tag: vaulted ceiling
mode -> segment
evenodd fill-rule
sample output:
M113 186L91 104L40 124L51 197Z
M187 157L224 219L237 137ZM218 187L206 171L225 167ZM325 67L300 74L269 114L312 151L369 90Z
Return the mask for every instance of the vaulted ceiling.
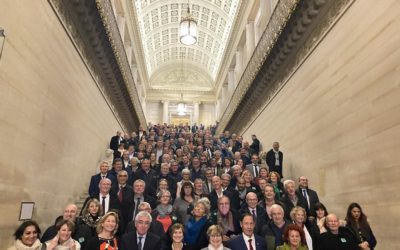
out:
M132 0L140 32L140 39L142 46L144 58L144 66L146 70L149 90L200 91L215 91L215 80L218 75L223 57L232 32L232 28L242 0L183 0L177 1L155 0ZM179 40L179 24L182 18L186 15L188 4L191 12L198 24L198 36L196 45L186 46L181 44Z

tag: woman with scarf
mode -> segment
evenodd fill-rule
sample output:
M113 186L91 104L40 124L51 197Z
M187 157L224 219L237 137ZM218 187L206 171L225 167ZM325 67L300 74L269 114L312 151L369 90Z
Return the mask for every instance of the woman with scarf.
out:
M164 231L164 232L168 232L169 227L177 222L178 218L171 204L171 193L167 190L160 190L158 198L159 199L159 203L155 209L153 210L151 214L153 219L158 221L162 224Z
M82 216L78 217L78 219L88 226L89 226L92 232L92 236L96 236L96 226L98 222L101 218L102 212L102 206L100 206L99 200L95 198L92 198L87 202L85 206L82 210Z
M41 231L38 225L35 221L30 220L28 221L24 221L17 229L14 234L15 238L15 240L14 245L7 249L10 250L41 250L46 249L46 246L39 241Z
M210 206L209 202L207 198L202 198L195 203L191 218L188 221L185 226L186 229L184 235L184 240L189 250L199 250L203 248L208 246L207 231L210 225L209 220L208 222L208 217Z
M376 239L369 224L367 220L367 216L363 212L361 206L357 203L351 203L348 208L346 218L346 226L358 240L358 245L360 249L365 250L373 250L377 243Z
M50 240L45 242L47 248L45 249L50 250L79 250L82 248L81 247L80 243L72 238L72 232L74 232L75 228L75 224L72 222L68 220L63 219L56 224L57 234L54 238Z

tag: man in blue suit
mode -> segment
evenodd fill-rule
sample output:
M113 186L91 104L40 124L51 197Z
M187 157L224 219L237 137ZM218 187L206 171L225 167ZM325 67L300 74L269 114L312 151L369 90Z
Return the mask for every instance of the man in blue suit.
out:
M99 187L100 180L106 178L110 179L114 184L116 182L115 177L109 173L109 171L108 162L104 161L100 163L99 169L100 167L100 173L97 174L92 176L91 179L88 192L89 194L89 196L94 196L94 195L99 193L100 192Z
M260 236L254 234L255 223L252 215L250 214L244 214L240 223L243 233L237 237L234 238L228 241L228 247L232 250L265 250L267 249L265 239Z

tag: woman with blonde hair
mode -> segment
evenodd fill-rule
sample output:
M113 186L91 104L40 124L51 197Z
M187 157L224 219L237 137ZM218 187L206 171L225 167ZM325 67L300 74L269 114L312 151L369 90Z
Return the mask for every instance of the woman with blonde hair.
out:
M208 218L209 214L210 204L207 198L201 198L196 202L192 211L192 216L187 222L185 226L186 230L184 236L185 243L187 244L188 249L198 250L203 248L208 245L207 234L206 235L207 230L210 225Z
M224 248L222 239L224 235L224 231L221 226L217 225L213 225L209 227L207 231L207 235L209 242L208 246L202 249L203 250L230 250L230 248L225 247Z
M102 206L100 204L99 200L96 198L91 198L85 205L85 206L82 210L82 214L78 219L88 226L89 226L92 232L92 236L96 236L96 227L98 222L101 218L102 213L103 214L102 210Z
M97 250L104 249L113 250L117 250L120 242L116 235L118 228L119 218L116 212L111 211L105 214L99 221L96 228L97 236L90 239L85 249L88 250Z

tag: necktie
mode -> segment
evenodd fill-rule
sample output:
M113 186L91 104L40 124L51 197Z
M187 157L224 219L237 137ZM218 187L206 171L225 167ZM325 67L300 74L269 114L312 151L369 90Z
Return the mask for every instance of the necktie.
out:
M121 203L123 199L123 189L122 191L123 187L121 185L118 193L118 198Z
M105 208L105 201L106 197L104 196L102 196L102 202L103 214L105 214L106 213Z
M252 239L248 239L249 246L249 250L254 250L254 249L252 245Z
M138 212L138 208L140 203L140 198L137 198L136 205L135 203L135 207L134 218L136 216Z
M254 177L257 177L258 176L258 172L257 165L254 165L254 175L255 173Z
M256 214L255 209L252 209L252 215L253 215L255 222L257 218Z
M142 238L144 237L139 237L138 248L138 250L142 250Z
M306 199L308 204L308 208L310 208L309 200L308 195L306 189L302 189L304 198Z

